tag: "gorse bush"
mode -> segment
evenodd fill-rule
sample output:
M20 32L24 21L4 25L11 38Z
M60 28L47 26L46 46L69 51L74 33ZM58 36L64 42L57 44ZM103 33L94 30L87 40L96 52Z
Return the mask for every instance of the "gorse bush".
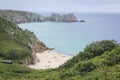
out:
M99 56L103 54L104 54L104 52L113 50L115 48L119 46L119 44L117 44L117 42L113 40L105 40L101 41L97 41L90 44L86 46L86 47L83 52L81 52L70 60L65 64L64 65L65 68L67 69L72 67L77 63L82 60L88 60L97 56Z
M88 63L79 63L76 67L76 71L77 71L82 74L83 73L90 72L94 70L95 68L96 70L96 65L91 62L86 62Z
M97 56L102 54L106 51L110 51L115 48L119 46L118 45L116 41L114 40L105 40L101 41L98 41L94 42L89 45L87 45L87 47L83 50L86 52L94 53L93 54L93 56Z
M117 64L119 64L120 62L120 47L117 48L113 50L109 53L108 52L108 57L105 59L104 64L110 66Z

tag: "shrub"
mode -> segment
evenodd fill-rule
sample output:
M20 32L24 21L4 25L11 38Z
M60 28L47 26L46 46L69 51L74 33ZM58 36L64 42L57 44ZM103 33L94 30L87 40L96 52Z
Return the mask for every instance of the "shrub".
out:
M105 65L112 66L112 65L120 63L120 47L116 48L109 53L108 56L104 62Z
M94 57L97 56L101 55L102 54L106 51L110 51L115 48L119 46L118 45L116 41L112 40L104 40L102 41L98 41L94 42L87 46L84 50L86 52L94 53L93 57L94 55Z
M96 70L96 65L91 62L86 62L84 63L80 63L76 66L75 70L78 71L79 71L80 74L82 74L93 71L95 68Z

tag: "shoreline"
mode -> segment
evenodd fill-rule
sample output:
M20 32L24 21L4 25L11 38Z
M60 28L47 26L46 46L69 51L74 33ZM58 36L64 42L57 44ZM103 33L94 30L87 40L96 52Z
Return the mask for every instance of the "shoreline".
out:
M63 54L70 56L73 56L71 57L75 56L75 55L68 53L63 52L52 49L54 50L52 51Z
M40 69L38 70L43 69L47 69L51 68L55 69L53 68L58 68L58 67L66 62L68 62L66 61L70 59L74 56L70 56L70 55L59 52L52 50L47 50L41 53L36 53L37 61L36 59L36 64L30 65L28 65L29 68L36 69Z

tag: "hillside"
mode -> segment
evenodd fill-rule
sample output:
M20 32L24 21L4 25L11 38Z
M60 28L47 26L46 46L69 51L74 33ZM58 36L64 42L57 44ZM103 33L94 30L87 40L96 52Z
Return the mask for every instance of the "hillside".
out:
M62 66L61 65L60 70L63 70L60 77L61 77L61 80L80 80L78 79L83 80L119 80L120 78L119 73L120 75L120 47L118 43L117 45L117 42L113 40L102 40L104 41L100 41L94 42L89 45L87 45L83 52L81 52L77 55Z
M49 48L47 47L46 47L44 43L39 41L33 32L31 32L28 30L24 30L20 28L15 24L0 17L0 58L5 59L9 59L14 61L15 62L22 64L28 65L36 62L36 58L35 53L40 52L42 52L46 50L47 49Z
M34 70L21 66L15 64L11 65L0 63L0 79L5 80L120 80L120 47L118 43L116 41L112 40L102 40L104 41L100 41L94 42L89 45L87 45L83 52L81 52L70 60L63 65L61 66L57 69L39 70Z
M78 21L76 17L75 18L74 14L70 13L71 14L67 14L61 15L57 13L54 13L49 16L43 16L39 14L34 13L25 11L10 10L0 10L0 17L4 18L8 20L18 24L18 23L22 23L35 22L44 22L48 21L61 22L77 22Z

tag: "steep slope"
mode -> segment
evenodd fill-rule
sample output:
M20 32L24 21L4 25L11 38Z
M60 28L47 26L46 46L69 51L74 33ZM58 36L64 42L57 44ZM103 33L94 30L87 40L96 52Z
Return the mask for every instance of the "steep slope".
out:
M27 31L29 30L24 30L20 28L15 24L0 17L0 58L6 59L10 59L14 60L14 61L19 63L28 65L32 63L35 63L36 62L36 58L35 53L38 52L42 52L48 49L48 47L46 47L44 43L39 41L33 32Z
M80 80L78 79L83 80L119 80L120 78L119 74L120 76L120 47L113 49L112 51L108 52L105 53L100 56L97 56L88 60L82 60L77 63L71 68L66 70L67 71L63 70L60 75L61 80Z
M52 15L48 17L43 16L39 14L34 13L25 11L10 10L0 10L0 17L4 18L15 23L20 23L35 22L44 22L48 21L63 22L77 22L78 21L76 17L72 14L69 14L61 15L57 13L50 14Z

